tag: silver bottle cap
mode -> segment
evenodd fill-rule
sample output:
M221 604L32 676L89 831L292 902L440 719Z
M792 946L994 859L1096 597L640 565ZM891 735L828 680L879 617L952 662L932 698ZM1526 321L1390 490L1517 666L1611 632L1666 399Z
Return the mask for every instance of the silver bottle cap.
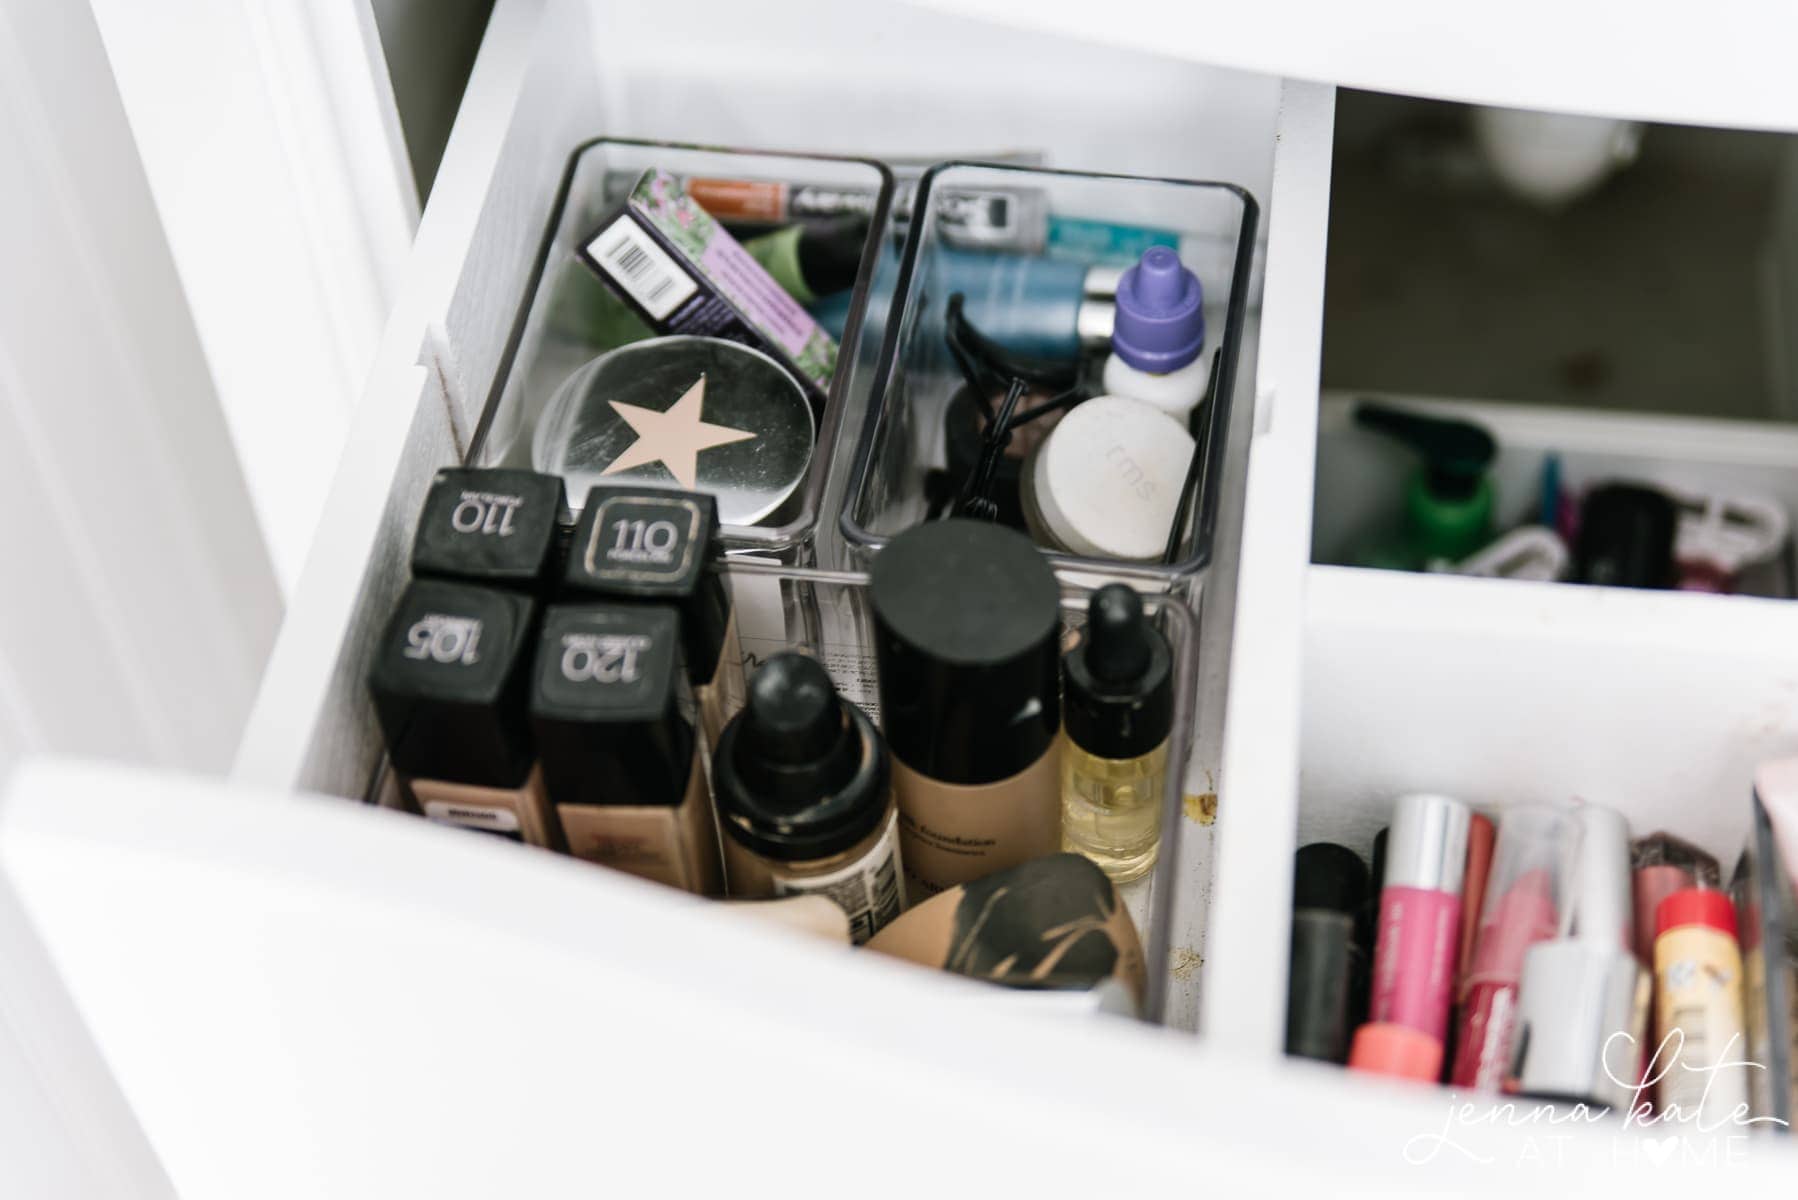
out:
M1633 946L1634 909L1628 821L1618 812L1605 806L1588 804L1573 809L1579 833L1570 889L1571 935L1586 941L1627 949Z
M1442 795L1414 794L1399 797L1387 841L1384 885L1425 889L1459 894L1462 890L1471 813L1465 804Z
M1647 1015L1649 981L1631 952L1595 941L1560 938L1537 943L1526 953L1517 996L1518 1012L1509 1084L1524 1095L1620 1108L1632 1103Z
M541 417L533 440L532 459L536 470L564 476L570 505L577 518L592 485L612 483L706 492L716 496L719 522L726 526L748 526L775 514L803 481L813 453L814 427L811 407L800 384L774 359L747 346L717 338L670 335L621 346L585 364L562 384Z

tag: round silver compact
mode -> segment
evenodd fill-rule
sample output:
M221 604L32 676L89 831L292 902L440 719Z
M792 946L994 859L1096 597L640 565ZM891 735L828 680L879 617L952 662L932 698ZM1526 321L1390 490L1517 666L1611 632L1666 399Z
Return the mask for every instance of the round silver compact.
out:
M592 485L633 484L710 493L717 499L720 524L749 526L774 514L801 484L812 456L815 436L811 407L801 386L773 358L739 343L708 337L668 336L630 344L595 358L568 377L547 406L535 431L531 457L536 470L563 476L572 510L578 514Z

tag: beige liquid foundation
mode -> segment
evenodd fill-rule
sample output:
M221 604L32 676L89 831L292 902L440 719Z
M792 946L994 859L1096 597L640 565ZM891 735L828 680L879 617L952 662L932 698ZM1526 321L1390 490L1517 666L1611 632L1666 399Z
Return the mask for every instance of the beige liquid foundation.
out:
M564 583L567 593L616 602L671 604L679 613L685 669L707 747L714 748L726 722L742 708L745 691L743 659L730 592L712 563L719 529L716 502L712 495L635 487L592 487L586 499L565 568Z
M713 760L713 782L721 827L730 895L738 897L775 897L802 894L824 895L843 909L854 941L862 944L899 915L902 905L896 808L892 796L886 750L870 719L855 705L840 699L825 668L815 660L790 651L770 658L750 680L747 708L727 725Z
M1045 558L1024 535L984 522L952 518L915 527L894 538L873 561L871 579L883 728L892 757L893 785L899 807L901 852L911 902L1059 850L1061 841L1057 737L1060 721L1058 681L1059 589Z
M415 580L407 589L376 647L369 685L392 765L410 799L429 819L551 849L561 848L561 834L538 771L524 704L535 602L519 593L434 580Z
M530 711L542 764L543 779L573 855L696 894L722 895L723 879L716 831L693 728L681 713L677 659L678 619L673 609L655 605L574 604L552 606L545 614L531 687Z

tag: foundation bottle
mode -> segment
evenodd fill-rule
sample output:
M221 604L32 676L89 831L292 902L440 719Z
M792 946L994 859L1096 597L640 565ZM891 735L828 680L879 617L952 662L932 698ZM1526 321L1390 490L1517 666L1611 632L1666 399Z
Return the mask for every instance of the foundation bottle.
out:
M558 537L567 503L561 478L526 470L491 468L450 468L438 472L427 495L414 536L411 565L415 578L434 577L522 590L541 596L555 583L558 564Z
M892 758L893 786L899 809L901 858L910 902L1059 850L1061 838L1056 744L1060 720L1058 676L1059 589L1045 559L1023 535L982 521L951 519L919 525L898 535L875 557L870 575L883 729Z
M1091 858L1117 884L1144 876L1156 862L1173 710L1172 657L1164 637L1146 620L1138 594L1126 584L1110 584L1095 592L1089 603L1087 624L1081 642L1063 658L1065 723L1061 760L1062 848Z
M859 945L900 914L901 907L897 818L886 751L872 723L858 706L840 699L825 668L813 659L791 652L773 656L750 680L747 707L726 726L713 761L713 780L730 896L750 898L819 893L837 903L848 917L853 940Z
M416 580L407 587L376 648L368 682L393 769L412 802L427 818L546 848L561 848L561 835L537 766L526 711L529 641L535 604L519 593L433 580Z
M549 607L544 619L530 693L530 714L542 762L543 780L566 835L570 854L699 895L721 895L723 881L716 831L693 729L681 711L677 657L678 619L673 609L656 605L572 604Z
M619 602L667 604L678 610L683 661L707 747L714 747L725 723L743 706L744 674L735 614L728 588L713 563L719 528L716 500L711 495L649 488L606 486L589 490L564 571L564 589L571 595Z

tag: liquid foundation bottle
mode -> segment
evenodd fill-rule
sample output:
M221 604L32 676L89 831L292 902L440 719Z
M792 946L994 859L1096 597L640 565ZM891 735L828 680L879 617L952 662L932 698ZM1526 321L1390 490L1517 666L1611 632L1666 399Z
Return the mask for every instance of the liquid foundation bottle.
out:
M893 786L899 809L901 857L910 902L1057 851L1061 843L1057 739L1060 717L1058 678L1058 587L1046 561L1025 536L975 519L948 519L914 527L896 536L873 560L871 592L883 728L892 755Z
M1144 876L1156 862L1167 768L1168 736L1173 720L1172 662L1167 642L1145 618L1138 593L1125 584L1110 584L1098 590L1089 601L1088 620L1081 642L1064 657L1064 741L1061 751L1062 849L1090 857L1117 884Z
M531 599L518 593L433 580L416 580L407 587L376 648L368 682L394 770L415 805L427 818L546 848L561 848L561 835L537 766L526 711L529 641L535 605Z
M713 781L730 896L749 899L817 893L839 905L848 918L853 941L860 945L901 913L897 811L891 792L888 755L876 729L860 708L839 698L826 670L815 660L794 652L771 657L750 680L747 707L725 727L713 763Z
M426 498L414 537L411 566L415 578L435 577L523 590L542 597L554 583L559 563L557 541L566 500L561 478L526 470L490 468L455 468L438 471Z
M712 565L719 527L716 500L709 494L631 487L593 487L587 495L564 572L567 593L611 601L670 604L678 611L685 669L707 746L714 748L725 723L741 709L745 693L742 655L731 597L721 575Z
M678 619L673 609L654 605L574 604L551 606L544 619L530 691L530 713L541 757L544 783L561 822L570 854L696 894L720 896L723 882L717 835L692 727L681 712L677 660Z

